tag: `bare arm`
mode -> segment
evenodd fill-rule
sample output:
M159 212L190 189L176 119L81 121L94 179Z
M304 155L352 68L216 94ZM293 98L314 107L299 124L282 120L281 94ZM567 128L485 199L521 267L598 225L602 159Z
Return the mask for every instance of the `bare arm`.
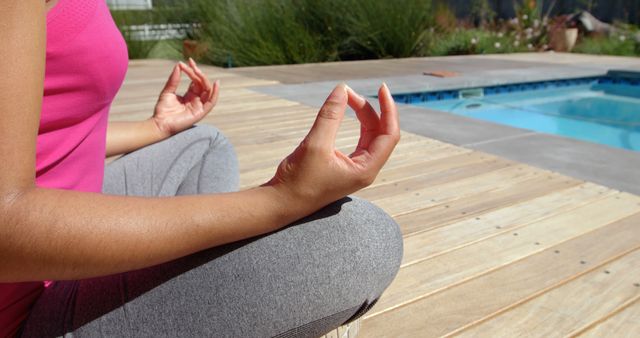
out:
M153 121L149 119L141 121L110 121L107 130L106 155L108 157L128 153L139 149L146 146L166 139L168 136L160 132Z
M6 164L0 168L0 283L50 279L59 280L93 277L145 267L164 262L207 248L273 231L369 184L385 162L398 140L397 115L388 89L384 86L380 92L382 115L378 116L363 99L344 86L338 86L328 98L307 137L293 153L285 159L269 184L247 191L226 194L164 198L125 197L39 188L35 187L35 146L42 99L44 66L44 3L40 0L0 0L0 41L5 42L5 48L0 49L0 73L4 76L0 82L0 102L6 103L0 111L0 155ZM333 141L348 102L355 109L364 127L360 144L350 157L336 151Z
M9 204L5 204L0 235L2 242L0 246L0 282L54 279L58 280L83 278L115 273L154 265L211 247L273 231L311 211L286 203L287 198L271 185L236 193L202 196L191 196L168 198L143 198L112 196L47 189L33 189L25 190Z

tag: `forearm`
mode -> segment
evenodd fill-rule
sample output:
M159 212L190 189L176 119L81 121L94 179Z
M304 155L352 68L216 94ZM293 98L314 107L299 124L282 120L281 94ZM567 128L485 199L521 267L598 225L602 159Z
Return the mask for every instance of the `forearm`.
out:
M160 198L125 197L57 190L33 189L20 195L11 203L4 206L0 226L0 282L13 282L39 280L63 280L94 277L147 267L181 257L201 250L274 231L312 212L313 206L289 200L274 187L266 186L241 192L213 195Z
M130 122L109 122L107 130L106 153L107 157L128 153L149 145L166 139L169 135L160 131L155 123L150 118L149 120Z

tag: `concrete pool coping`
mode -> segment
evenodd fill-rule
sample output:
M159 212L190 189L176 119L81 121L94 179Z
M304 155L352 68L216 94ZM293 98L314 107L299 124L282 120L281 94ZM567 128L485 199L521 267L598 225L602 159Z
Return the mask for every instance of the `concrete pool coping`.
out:
M555 135L532 131L404 104L398 104L403 130L456 145L489 153L513 160L607 186L616 189L640 195L640 152L631 151L577 140ZM592 65L551 64L547 66L542 66L520 69L495 69L466 72L457 77L447 78L437 78L421 75L390 76L351 80L347 81L348 85L363 95L375 96L380 82L386 82L394 94L440 90L481 87L493 85L606 75L609 70L632 70L636 68L617 64L597 64ZM256 91L298 102L315 107L320 107L329 91L336 85L337 81L322 81L297 84L282 84L251 88ZM349 109L348 115L355 116ZM374 106L376 100L370 100Z

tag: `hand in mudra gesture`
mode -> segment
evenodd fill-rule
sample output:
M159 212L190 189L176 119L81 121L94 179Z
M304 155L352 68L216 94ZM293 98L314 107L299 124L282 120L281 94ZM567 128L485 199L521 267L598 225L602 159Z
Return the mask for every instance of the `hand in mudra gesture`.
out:
M160 131L168 136L175 134L189 128L206 116L213 108L217 102L219 90L219 81L216 81L212 84L205 74L200 70L192 59L189 59L189 65L179 62L174 68L166 84L159 97L154 110L153 120ZM176 94L180 82L182 71L191 79L191 83L186 93L181 96Z
M275 175L268 184L285 191L286 195L293 197L292 203L310 203L310 209L317 209L371 184L391 154L400 138L398 115L395 104L387 86L383 85L379 90L380 116L364 98L345 85L338 85L329 96L320 110L314 123L307 136L293 152L281 162ZM347 155L335 149L335 139L347 106L353 108L361 125L360 139L356 148L351 154Z

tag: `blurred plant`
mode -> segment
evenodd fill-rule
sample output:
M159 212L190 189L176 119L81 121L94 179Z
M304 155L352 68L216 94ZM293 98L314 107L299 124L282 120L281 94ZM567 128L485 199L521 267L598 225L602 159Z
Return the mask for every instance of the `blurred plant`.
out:
M435 29L440 32L450 32L457 28L458 22L456 16L451 9L446 1L441 1L436 2L434 13Z
M470 15L476 27L484 27L495 19L496 13L492 8L487 0L471 0L470 8Z
M550 14L556 4L555 0L546 5L544 1L526 0L521 3L514 3L514 9L517 16L509 20L504 32L512 36L516 44L527 46L527 50L547 50L549 41L549 34L551 29L550 22ZM543 10L546 8L546 12Z
M426 43L428 29L432 24L430 0L369 1L347 0L193 0L192 4L196 6L197 20L201 26L203 39L209 41L210 49L204 59L214 64L239 66L300 63L342 60L416 56L421 53Z
M620 56L640 56L640 43L634 39L629 38L624 35L619 35L615 36L607 37L602 36L590 37L584 37L575 48L574 52L578 53L593 54L615 55Z
M298 7L294 5L295 0L263 0L259 1L247 0L196 0L191 2L198 8L198 18L202 26L203 40L207 41L211 47L204 59L214 64L232 66L243 66L298 63L315 62L325 61L329 58L322 43L322 39L311 31L299 20Z
M511 53L525 51L527 47L517 43L512 37L499 32L492 32L481 29L460 29L453 32L447 33L440 33L430 46L429 55L434 56L456 55L479 54L504 53Z
M524 0L514 5L516 16L509 20L496 19L488 0L471 0L469 4L474 22L480 29L466 25L464 20L458 20L446 0L320 0L215 0L159 1L152 11L113 11L113 17L122 30L129 47L131 58L158 57L177 58L182 41L137 41L126 27L133 25L173 23L195 24L196 29L186 29L184 34L198 46L209 46L200 60L222 66L247 66L415 56L502 53L545 50L550 41L550 34L567 26L566 17L549 18L556 1ZM578 45L576 51L590 53L624 55L640 55L638 29L634 26L617 23L615 33L603 39L586 38Z
M341 59L362 59L417 56L427 43L429 29L432 25L430 1L420 0L372 1L344 0L342 1L350 4L350 9L343 17L347 35L340 45L339 53Z

